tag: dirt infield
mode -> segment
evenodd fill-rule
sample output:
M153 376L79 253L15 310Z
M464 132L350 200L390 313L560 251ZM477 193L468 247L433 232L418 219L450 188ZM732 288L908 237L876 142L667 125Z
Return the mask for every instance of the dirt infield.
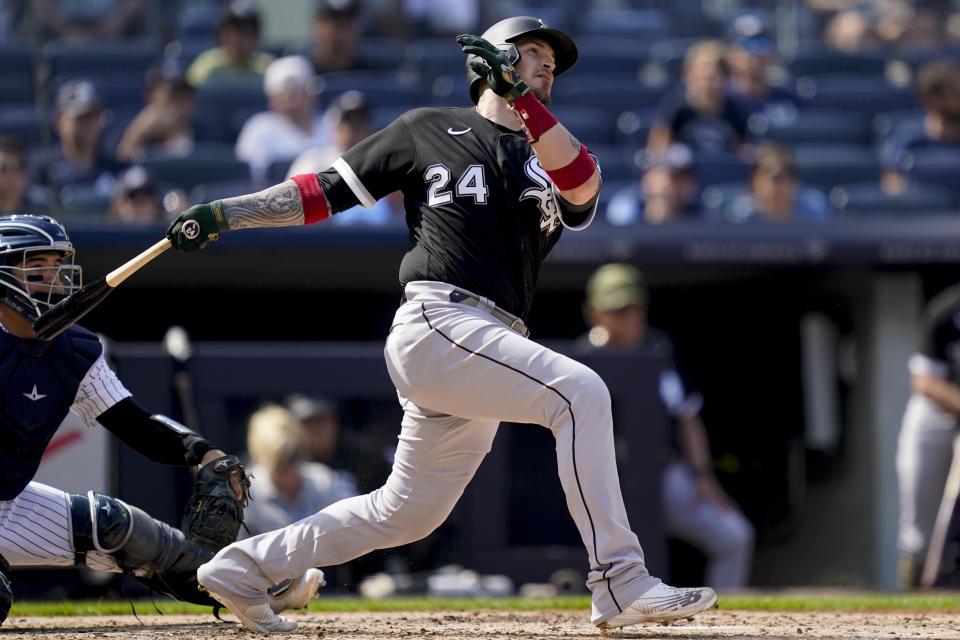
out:
M563 638L601 638L605 635L588 623L585 611L557 611L519 612L480 611L476 612L398 612L380 613L360 612L342 613L312 612L294 613L290 616L301 624L298 631L281 637L335 640L405 640L416 639L551 640ZM606 638L639 638L652 640L761 639L778 639L806 637L819 639L934 638L946 640L960 639L960 615L939 612L922 613L792 612L756 612L715 610L698 616L695 620L669 626L649 625L605 633ZM226 622L218 622L208 615L140 615L143 625L132 616L72 617L11 617L0 629L0 640L25 639L61 640L118 639L124 640L170 638L197 640L226 640L263 637L248 632L234 622L230 613L223 613Z

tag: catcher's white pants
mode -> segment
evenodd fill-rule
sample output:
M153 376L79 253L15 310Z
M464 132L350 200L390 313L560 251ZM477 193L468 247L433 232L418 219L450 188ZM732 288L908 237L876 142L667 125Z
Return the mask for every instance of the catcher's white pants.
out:
M38 482L30 482L26 488L12 500L0 501L0 552L12 566L73 566L76 560L68 493ZM86 565L94 569L113 572L121 571L112 556L94 551L85 553Z
M928 397L915 393L910 397L902 420L896 456L896 468L899 482L900 508L898 546L901 553L913 555L922 562L928 547L943 494L953 455L953 440L957 433L957 416L943 409Z
M490 447L500 421L538 424L549 428L555 436L559 474L569 510L579 530L589 558L588 587L592 590L593 623L612 617L660 581L648 573L639 541L630 528L622 499L615 460L610 395L600 377L586 366L529 340L492 317L486 309L449 302L452 286L433 282L408 283L405 302L397 312L384 351L390 376L397 388L404 414L393 469L384 486L366 495L344 499L290 526L230 544L197 571L202 585L250 603L266 602L265 590L275 582L300 575L310 567L338 565L376 549L398 546L426 537L447 518Z

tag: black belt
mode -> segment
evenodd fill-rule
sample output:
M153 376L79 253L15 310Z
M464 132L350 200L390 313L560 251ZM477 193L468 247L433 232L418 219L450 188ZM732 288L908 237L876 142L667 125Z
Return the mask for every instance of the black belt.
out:
M498 320L513 330L516 331L525 337L529 337L529 330L522 319L506 312L498 307L494 306L485 310ZM455 289L449 293L449 300L454 303L461 304L477 308L481 307L482 302L480 298L465 291ZM402 302L408 302L405 292L402 296Z

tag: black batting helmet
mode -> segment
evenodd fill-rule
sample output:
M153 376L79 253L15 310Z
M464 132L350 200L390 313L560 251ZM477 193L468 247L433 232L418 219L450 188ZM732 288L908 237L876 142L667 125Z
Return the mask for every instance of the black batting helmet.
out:
M515 40L525 36L541 38L553 48L556 60L556 64L553 74L558 76L573 66L578 58L578 50L572 39L564 33L550 27L544 20L529 16L518 16L502 20L491 26L481 36L498 48L508 53L512 64L516 64L520 55L514 44ZM481 59L471 54L467 56L466 73L470 94L474 103L478 103L481 77L470 68L470 61Z

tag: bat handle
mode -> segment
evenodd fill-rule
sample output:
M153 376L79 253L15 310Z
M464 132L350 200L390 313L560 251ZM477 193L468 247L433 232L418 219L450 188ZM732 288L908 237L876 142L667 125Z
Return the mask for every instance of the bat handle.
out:
M107 284L111 287L115 287L121 283L147 263L155 258L171 247L171 243L168 238L164 238L143 252L135 258L107 274L106 279Z

